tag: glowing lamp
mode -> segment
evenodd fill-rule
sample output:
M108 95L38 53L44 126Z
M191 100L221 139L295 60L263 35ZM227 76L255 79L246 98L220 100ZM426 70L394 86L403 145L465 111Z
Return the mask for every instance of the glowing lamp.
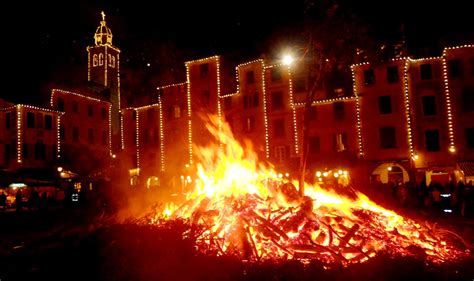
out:
M289 55L285 55L282 60L282 62L284 65L288 65L293 64L291 63L295 60L294 59L293 57Z

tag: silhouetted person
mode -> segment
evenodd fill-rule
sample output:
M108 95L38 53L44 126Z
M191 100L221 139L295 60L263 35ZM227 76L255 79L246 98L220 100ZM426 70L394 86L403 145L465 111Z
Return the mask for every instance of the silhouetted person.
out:
M46 209L47 208L48 200L46 191L44 191L41 195L40 202L40 206L42 209Z
M6 207L6 202L7 198L5 194L3 193L5 192L1 192L0 197L0 206L2 209L2 211L5 211L7 206Z
M22 208L22 193L20 189L19 188L16 194L16 208L17 212L20 212Z

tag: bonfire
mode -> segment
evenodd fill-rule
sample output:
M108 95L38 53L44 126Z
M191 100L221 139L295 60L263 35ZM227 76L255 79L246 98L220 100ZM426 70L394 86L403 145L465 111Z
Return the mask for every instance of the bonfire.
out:
M249 146L245 148L235 140L227 124L218 124L218 119L211 116L207 128L215 136L217 144L194 148L196 159L196 179L193 183L193 189L186 194L183 202L168 202L146 217L146 224L161 224L169 220L184 220L190 229L184 234L193 238L199 251L215 255L234 255L250 261L273 259L292 259L311 260L315 259L327 264L336 263L345 265L367 261L381 252L405 256L414 256L436 263L446 262L469 255L468 247L460 237L452 232L407 218L376 204L363 194L356 191L351 192L351 196L338 193L334 190L324 189L317 185L305 184L305 196L300 196L296 188L298 182L290 180L283 181L273 168L258 161L256 154Z

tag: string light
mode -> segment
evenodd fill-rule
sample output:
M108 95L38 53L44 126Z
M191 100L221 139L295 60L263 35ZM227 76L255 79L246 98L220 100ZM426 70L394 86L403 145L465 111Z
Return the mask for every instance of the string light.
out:
M159 97L158 95L159 107L159 115L160 135L160 160L161 166L160 168L163 173L165 170L165 138L163 124L163 106L160 95Z
M449 88L449 83L447 67L446 56L446 51L449 49L445 48L443 52L443 57L442 62L443 72L444 88L446 103L447 120L448 126L449 147L449 151L451 152L455 152L456 151L455 147L454 138L453 124L452 119L451 104L451 100Z
M219 140L219 144L221 150L223 148L222 131L222 118L220 94L220 60L219 56L216 56L216 65L217 85L217 102L218 118L218 122Z
M22 162L22 140L21 136L22 130L21 126L22 118L21 109L22 111L22 105L18 105L16 106L17 110L17 162L20 163Z
M51 107L53 107L54 94L58 93L72 95L87 99L92 101L105 102L109 103L109 102L95 98L88 96L87 96L73 92L59 89L52 89L52 92L50 102Z
M359 157L363 157L364 153L363 146L362 129L361 114L360 103L360 99L358 94L357 89L355 74L354 65L351 65L351 72L353 84L353 93L355 97L356 101L356 108L357 128L357 137L359 153Z
M123 118L123 114L121 109L119 112L120 117L120 121L121 137L120 135L121 139L121 149L124 149L124 133Z
M57 158L59 159L61 156L61 137L60 133L61 125L61 114L58 114L57 117L57 150Z
M188 118L188 146L189 160L189 164L192 165L193 163L193 157L192 136L192 124L191 97L191 87L190 82L189 65L187 61L185 65L186 66L186 70L187 100L187 104L188 108L187 112Z
M296 114L296 110L293 98L293 90L292 75L290 66L288 63L287 68L288 68L289 84L289 95L291 110L292 110L293 120L294 138L294 142L295 154L299 154L298 137L297 121Z
M107 80L108 65L107 58L108 60L107 51L107 46L106 44L104 48L105 50L104 67L104 85L107 86Z
M187 83L185 82L181 82L179 83L171 84L157 87L156 89L158 90L162 90L173 87L185 85Z
M235 96L236 95L240 93L238 92L234 92L234 93L223 95L220 96L221 100L222 99Z
M137 170L139 174L140 166L140 154L139 137L139 111L137 110L135 110L136 122L136 152Z
M108 112L109 114L108 118L109 126L109 151L110 155L113 155L112 148L112 122L111 118L112 112L112 106L113 105L109 104L109 108Z
M120 83L120 52L118 49L117 54L117 81L118 85L117 89L118 99L118 110L122 109L121 108L121 100Z
M264 117L265 137L265 155L267 159L270 158L269 145L269 141L268 122L267 109L266 100L266 96L265 77L265 72L264 70L266 69L264 60L260 60L262 67L262 87L263 103Z
M408 71L410 60L406 58L404 68L404 82L403 87L404 85L405 105L405 110L407 122L407 138L410 154L410 156L413 160L415 157L415 153L413 144L412 133L411 112L410 101L409 90Z
M90 51L89 49L91 48L87 47L86 49L88 54L88 81L92 80L91 79L90 72L90 59L91 61L90 56Z
M312 102L312 105L326 104L330 103L339 102L354 101L356 100L356 96L345 96L347 97L343 97L327 99L316 100ZM293 104L297 107L301 107L305 106L305 103L303 102L297 102Z

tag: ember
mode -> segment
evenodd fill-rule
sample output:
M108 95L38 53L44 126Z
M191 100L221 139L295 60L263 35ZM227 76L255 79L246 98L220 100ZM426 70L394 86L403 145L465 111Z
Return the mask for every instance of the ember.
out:
M196 180L194 189L187 194L184 202L168 203L150 217L146 223L159 224L167 220L184 219L190 227L187 234L196 239L199 250L205 253L219 255L235 255L247 260L278 259L316 259L326 263L340 263L344 265L366 261L380 252L396 255L416 257L438 263L468 255L468 248L462 239L454 233L427 225L423 225L377 205L363 194L353 191L353 196L341 195L331 190L325 190L316 185L306 185L305 196L301 197L295 187L296 183L282 181L272 168L259 163L253 149L244 149L233 137L229 127L224 124L219 133L217 119L212 116L207 127L212 134L223 142L223 146L215 145L195 148L198 159Z

